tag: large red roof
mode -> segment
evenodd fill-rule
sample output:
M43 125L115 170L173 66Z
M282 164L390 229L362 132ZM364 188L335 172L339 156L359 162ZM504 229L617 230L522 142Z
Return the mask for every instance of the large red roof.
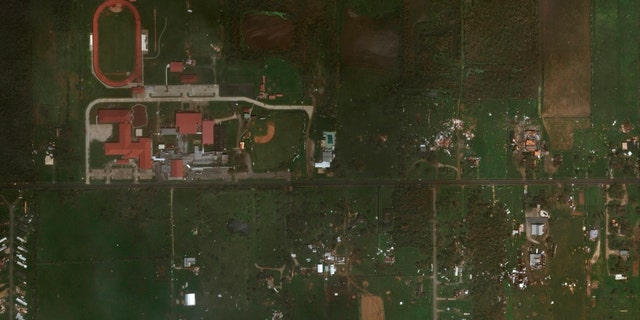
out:
M119 123L119 142L111 142L105 143L105 155L121 155L123 160L133 159L138 160L138 165L140 169L152 169L151 148L151 138L141 138L136 142L131 141L131 123Z
M183 71L184 69L183 62L179 61L173 61L175 62L170 62L170 72L175 73L179 73Z
M98 112L98 123L123 123L131 121L131 109L99 109Z
M183 176L183 160L181 159L172 159L171 162L171 169L170 176L176 178L182 178Z
M202 124L202 113L184 112L178 112L175 116L175 121L177 129L180 134L197 134L199 131Z
M202 144L205 145L213 145L214 143L214 128L215 122L212 120L206 120L202 122Z

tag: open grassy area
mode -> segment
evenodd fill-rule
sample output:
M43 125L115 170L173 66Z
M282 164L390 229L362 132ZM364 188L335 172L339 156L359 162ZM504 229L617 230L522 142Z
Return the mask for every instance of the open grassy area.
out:
M170 250L168 233L169 228L167 192L133 192L125 189L121 191L101 192L90 191L82 192L41 192L37 198L38 227L36 261L36 285L38 307L35 315L40 318L63 317L67 319L123 319L132 316L143 319L164 319L168 314L169 277L158 270L167 270Z
M557 212L550 212L557 217L550 224L550 233L554 242L559 243L553 258L549 261L549 275L551 276L550 287L550 306L552 317L556 319L583 319L587 316L586 276L584 261L588 257L582 248L584 244L584 236L582 230L582 219L574 217L570 217L567 213ZM572 283L576 285L573 294L569 287Z

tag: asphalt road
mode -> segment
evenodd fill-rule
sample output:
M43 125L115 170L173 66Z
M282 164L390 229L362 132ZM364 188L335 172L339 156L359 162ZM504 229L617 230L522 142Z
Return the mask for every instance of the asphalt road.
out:
M624 184L640 184L640 178L589 178L577 179L571 178L530 180L516 179L472 179L448 180L400 179L346 179L332 178L325 179L290 181L278 180L243 180L238 182L216 181L200 181L188 182L182 181L157 183L153 182L135 184L129 183L120 183L106 184L99 182L92 184L86 184L82 182L69 182L47 183L43 182L31 183L22 183L0 184L0 190L5 189L32 190L36 191L51 190L94 190L117 189L167 189L171 188L182 189L204 189L208 188L221 189L244 189L251 188L264 189L326 187L388 186L492 186L514 186L527 185L531 186L566 185L591 186L604 185L615 183Z

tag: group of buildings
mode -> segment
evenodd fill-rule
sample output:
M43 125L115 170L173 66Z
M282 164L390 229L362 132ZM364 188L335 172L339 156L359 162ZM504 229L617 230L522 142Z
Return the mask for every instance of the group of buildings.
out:
M214 119L205 119L201 112L176 112L173 126L160 128L153 139L145 135L146 117L146 111L142 113L135 112L135 106L130 109L99 109L97 115L97 124L112 124L117 126L116 141L104 142L104 155L109 156L118 156L114 164L128 166L135 165L140 171L152 171L155 163L160 163L160 173L166 175L168 179L183 179L186 168L218 165L228 163L228 156L219 151L224 148L223 140L216 142L216 124ZM207 148L212 152L205 152Z

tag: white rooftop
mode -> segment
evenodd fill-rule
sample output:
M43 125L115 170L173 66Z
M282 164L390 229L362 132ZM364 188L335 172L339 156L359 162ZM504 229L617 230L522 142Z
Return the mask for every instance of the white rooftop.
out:
M196 300L195 293L186 293L185 295L184 302L186 306L195 306L196 304Z

